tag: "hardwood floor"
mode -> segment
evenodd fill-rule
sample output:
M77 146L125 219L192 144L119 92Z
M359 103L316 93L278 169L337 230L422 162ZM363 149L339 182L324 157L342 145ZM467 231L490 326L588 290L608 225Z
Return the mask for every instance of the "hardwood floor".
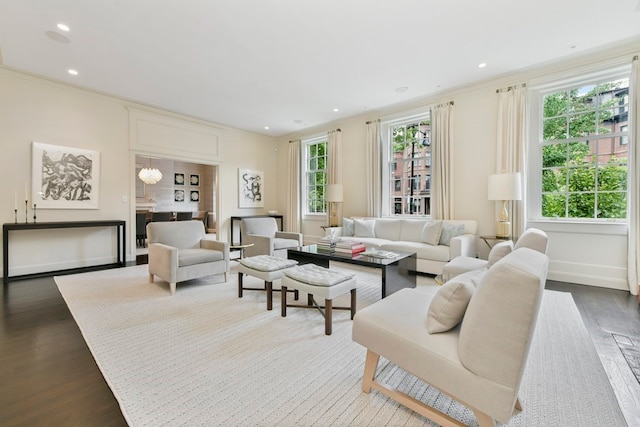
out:
M127 426L117 402L103 378L82 336L52 278L40 278L15 282L4 285L2 294L0 340L0 426ZM572 293L611 381L629 425L640 425L640 385L625 361L611 334L640 336L640 311L637 299L626 292L549 281L546 288Z

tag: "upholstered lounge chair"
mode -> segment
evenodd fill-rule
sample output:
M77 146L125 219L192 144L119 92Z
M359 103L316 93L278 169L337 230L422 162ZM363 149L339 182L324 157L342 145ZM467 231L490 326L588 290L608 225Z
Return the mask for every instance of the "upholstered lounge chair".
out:
M254 245L245 249L245 256L248 257L259 255L266 255L287 258L287 250L291 248L296 248L302 246L302 234L298 233L284 232L278 231L276 219L268 217L263 217L259 218L246 218L241 221L240 227L242 243L247 244L253 243Z
M224 274L225 282L230 270L229 243L206 239L204 224L200 221L174 221L172 222L152 222L148 224L147 231L149 246L149 280L153 283L155 275L170 283L171 295L175 294L176 283L196 278L217 274Z

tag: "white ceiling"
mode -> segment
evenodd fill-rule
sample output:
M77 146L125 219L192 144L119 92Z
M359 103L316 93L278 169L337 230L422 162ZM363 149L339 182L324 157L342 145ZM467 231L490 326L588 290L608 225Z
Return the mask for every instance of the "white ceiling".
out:
M342 0L0 0L0 59L5 66L225 125L274 136L278 136L397 103L404 103L444 90L623 41L640 37L640 0L630 0ZM67 34L55 28L60 21L71 28ZM80 73L74 77L66 72L71 67ZM402 87L409 88L400 94L395 90ZM477 66L486 61L485 69Z

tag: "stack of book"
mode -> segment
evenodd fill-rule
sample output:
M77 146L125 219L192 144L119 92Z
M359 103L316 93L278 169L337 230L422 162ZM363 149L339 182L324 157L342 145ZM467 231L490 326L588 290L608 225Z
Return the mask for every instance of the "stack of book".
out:
M334 250L337 255L348 255L352 256L360 253L365 251L366 249L365 245L361 242L339 241L335 244Z
M332 254L335 252L335 248L338 241L337 239L328 237L322 237L317 243L317 251L320 253Z

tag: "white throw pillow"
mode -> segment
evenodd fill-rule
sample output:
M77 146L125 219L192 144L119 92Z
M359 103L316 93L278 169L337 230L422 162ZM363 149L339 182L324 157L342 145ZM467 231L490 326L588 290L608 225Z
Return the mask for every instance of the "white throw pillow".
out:
M474 274L470 275L466 274L459 275L445 283L434 296L428 308L427 329L430 334L445 332L457 326L462 320L475 289L474 281L476 272L469 272Z
M494 264L505 256L512 252L514 246L513 241L509 240L507 241L501 242L493 246L493 247L490 251L488 258L488 265L489 267Z
M425 224L422 231L421 241L430 245L438 245L440 238L442 230L442 221L433 221Z
M343 226L342 235L345 236L353 236L354 234L354 223L353 219L347 218L343 218L342 221L342 228Z
M374 228L375 224L375 220L371 219L354 219L354 236L359 237L375 237Z
M464 234L464 228L465 228L464 224L454 224L444 221L443 221L442 225L442 229L439 241L439 244L442 245L450 246L450 242L451 238Z

